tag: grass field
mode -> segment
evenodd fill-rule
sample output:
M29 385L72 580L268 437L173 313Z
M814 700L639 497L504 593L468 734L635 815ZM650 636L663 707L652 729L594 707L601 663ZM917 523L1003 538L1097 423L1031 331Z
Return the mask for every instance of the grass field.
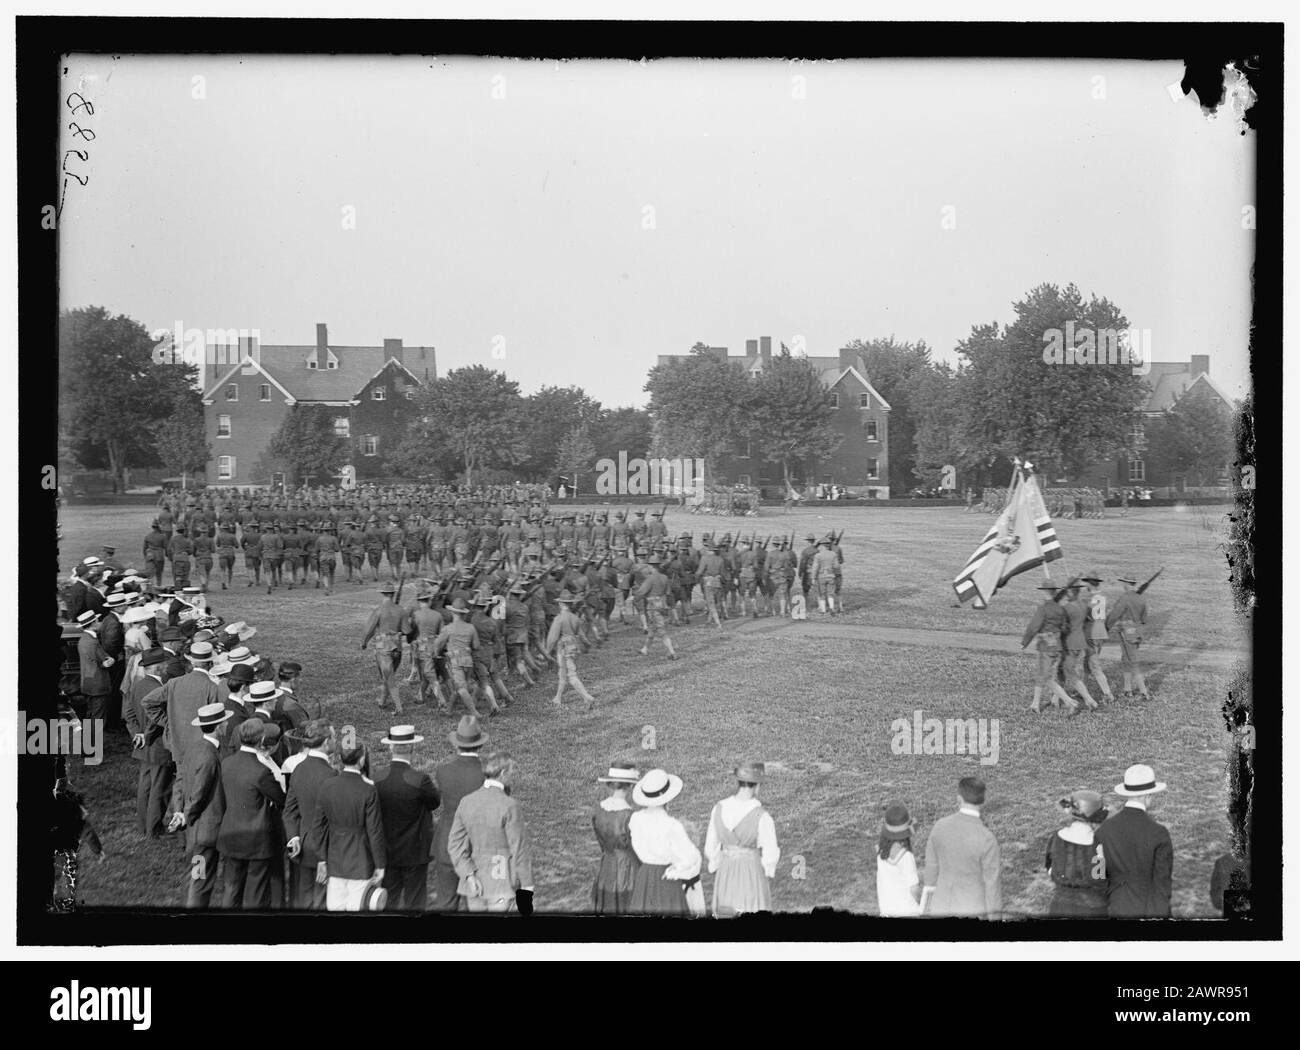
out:
M922 824L912 843L920 860L932 821L955 808L955 781L977 771L990 785L986 819L1002 846L1004 897L1011 912L1043 912L1052 888L1042 868L1043 842L1059 825L1056 800L1077 787L1110 792L1131 762L1149 762L1170 786L1158 815L1175 841L1174 914L1185 917L1214 915L1207 889L1214 859L1230 849L1225 771L1230 739L1219 713L1233 673L1223 664L1186 665L1187 650L1248 650L1220 548L1225 508L1131 510L1128 518L1056 522L1067 561L1053 576L1095 569L1115 594L1117 574L1167 569L1150 593L1149 678L1158 695L1150 705L1126 704L1068 721L1060 714L1031 715L1032 656L949 648L926 636L922 645L872 642L872 626L1019 636L1038 599L1033 573L1016 580L983 612L955 606L951 582L992 519L945 509L765 512L759 519L706 518L669 510L669 530L807 533L844 528L846 623L862 625L862 639L812 637L800 624L731 622L722 633L698 625L673 632L681 661L639 657L640 631L617 627L609 643L579 660L582 677L601 703L595 712L550 707L553 681L516 694L519 704L487 726L494 741L515 754L522 774L513 792L523 806L534 845L539 910L583 909L599 855L589 819L600 792L593 780L612 759L625 756L681 774L687 786L671 811L703 832L712 805L735 787L729 772L741 758L765 759L771 771L761 795L775 818L783 855L772 893L776 910L805 911L818 904L875 913L874 845L884 804L903 800ZM240 569L234 590L209 594L215 611L259 626L255 646L275 659L296 658L307 668L300 693L377 744L392 716L377 709L373 659L358 650L362 626L378 595L372 586L268 594L244 586ZM121 738L111 739L105 763L75 773L110 856L82 867L83 900L96 905L179 904L183 870L179 842L144 843L134 825L134 765ZM997 720L997 764L968 755L896 755L891 747L895 719L912 722L917 709L927 717ZM137 555L151 515L148 508L75 507L63 514L63 568L110 541L125 560ZM407 705L429 764L444 756L453 719ZM1183 655L1166 664L1162 649Z

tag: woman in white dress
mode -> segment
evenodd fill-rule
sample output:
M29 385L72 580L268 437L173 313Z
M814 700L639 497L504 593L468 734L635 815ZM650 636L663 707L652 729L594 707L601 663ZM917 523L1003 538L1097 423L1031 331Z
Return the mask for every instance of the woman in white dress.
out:
M879 915L886 917L912 917L920 915L921 885L910 841L914 826L906 807L901 804L893 804L886 809L878 842L877 859L877 894Z
M632 797L634 802L643 808L632 814L628 822L631 845L641 865L635 874L628 911L635 914L659 914L688 916L692 913L686 891L698 883L702 861L701 853L680 821L668 814L665 806L682 791L683 780L660 769L654 769L645 774L635 786Z

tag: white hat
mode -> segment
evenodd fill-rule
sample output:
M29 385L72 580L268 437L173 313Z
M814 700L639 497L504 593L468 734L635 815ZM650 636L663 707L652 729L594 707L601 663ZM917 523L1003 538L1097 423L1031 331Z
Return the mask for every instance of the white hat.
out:
M248 626L245 621L236 621L227 625L224 629L224 633L231 636L237 636L240 641L244 641L254 636L257 632L257 628Z
M1164 791L1167 787L1166 783L1156 781L1153 769L1149 766L1142 764L1136 764L1131 766L1126 770L1123 783L1115 787L1115 794L1126 797L1140 797Z
M124 624L131 624L150 621L154 619L154 614L146 608L140 607L128 608L119 618Z
M84 567L93 567L103 564L102 559L96 556L88 556L82 560L81 565Z
M249 699L255 701L268 701L276 699L283 694L283 690L277 688L274 682L268 681L256 681L249 688Z
M185 655L192 661L209 661L213 659L213 647L210 642L204 641L192 643L189 652Z
M646 773L633 789L633 801L644 807L655 807L662 806L676 797L684 787L682 779L661 769L653 769Z
M94 610L88 609L77 616L76 620L77 624L84 627L90 625L100 618L100 614Z
M388 735L380 742L386 745L403 744L414 744L422 742L425 738L421 735L417 734L413 725L399 725L391 727Z
M256 664L258 659L257 654L253 653L247 646L239 645L227 652L226 657L230 663L235 664L243 663L251 665Z

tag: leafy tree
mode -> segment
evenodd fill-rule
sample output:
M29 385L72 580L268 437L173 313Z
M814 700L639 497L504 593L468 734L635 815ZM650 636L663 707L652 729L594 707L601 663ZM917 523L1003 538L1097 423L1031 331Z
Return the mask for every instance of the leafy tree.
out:
M828 391L821 380L819 371L805 358L791 356L783 344L781 353L771 358L770 365L751 382L745 412L749 434L767 460L781 465L787 490L793 489L792 468L801 462L829 457L839 446L843 438L832 429L831 423L834 413Z
M411 433L394 458L406 464L450 462L453 457L467 484L473 485L475 472L488 467L514 466L529 454L525 431L524 403L516 383L502 374L478 364L449 372L446 376L418 389L413 400L415 411Z
M158 463L153 427L171 414L176 398L198 381L197 367L153 361L155 342L141 323L123 315L111 316L105 308L94 306L61 312L59 322L59 426L66 445L86 467L106 466L125 490L130 467Z
M599 417L588 429L595 448L597 459L607 458L616 462L620 451L626 452L629 458L646 457L650 451L653 439L652 421L648 411L632 407L623 407L615 409L602 409Z
M170 475L191 475L203 471L211 456L211 448L205 437L204 412L201 395L197 389L190 388L173 396L173 408L166 418L154 424L152 429L157 457Z
M1220 403L1208 398L1185 398L1160 416L1144 421L1145 457L1155 470L1165 475L1184 474L1192 487L1211 486L1217 481L1234 454L1233 420Z
M916 379L911 391L915 425L914 448L915 462L913 472L920 486L927 489L938 486L942 479L943 467L950 464L956 466L962 474L970 464L965 461L958 442L961 422L960 412L956 400L957 373L950 365L936 363ZM965 488L966 481L959 474L958 485Z
M295 404L290 410L284 421L268 443L266 453L284 465L288 485L295 486L311 475L314 484L327 484L350 460L351 444L349 439L336 434L334 427L335 411L327 406L315 404Z
M592 442L587 425L580 425L572 428L560 441L555 461L555 470L568 484L573 492L577 491L579 476L589 472L596 458L596 447Z
M867 371L867 377L873 386L890 405L888 428L889 440L889 483L892 491L902 493L914 486L916 459L916 434L919 414L924 404L918 387L933 371L929 348L924 342L898 342L892 335L886 339L854 340L848 345L859 352Z
M591 398L580 388L544 386L523 401L523 425L527 438L524 457L518 464L519 473L525 478L536 481L544 480L551 474L555 459L555 451L565 437L573 428L583 426L592 427L598 422L602 411L599 403Z
M670 360L653 368L650 372L644 389L651 394L649 409L653 422L652 455L670 458L687 457L705 459L706 478L712 477L717 460L741 434L749 429L746 407L750 395L749 382L743 371L733 363L713 357L703 343L695 343L688 358Z
M1003 456L1027 455L1049 475L1079 476L1088 465L1129 450L1132 425L1149 392L1129 363L1049 363L1044 353L1055 333L1065 332L1069 321L1077 333L1125 332L1129 324L1114 303L1094 296L1085 301L1075 285L1059 288L1045 283L1031 290L1023 300L1015 304L1016 320L1003 328L996 323L972 327L971 335L957 346L963 362L956 388L961 423L958 443L967 461L988 464Z

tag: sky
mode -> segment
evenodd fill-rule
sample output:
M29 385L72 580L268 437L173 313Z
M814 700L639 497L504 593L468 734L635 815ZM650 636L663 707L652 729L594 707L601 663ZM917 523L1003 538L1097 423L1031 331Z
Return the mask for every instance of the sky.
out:
M528 394L543 385L578 385L607 406L645 405L645 375L661 353L685 353L697 340L743 352L745 341L765 335L813 355L831 355L851 339L922 340L946 362L973 325L1014 320L1012 304L1039 283L1070 284L1114 301L1133 327L1148 330L1155 361L1209 353L1212 377L1236 398L1250 387L1247 346L1254 233L1241 216L1252 203L1254 144L1226 110L1207 120L1194 98L1171 97L1182 63L1056 60L533 62L472 57L67 56L63 83L66 145L87 155L66 160L87 182L69 181L59 222L62 306L101 305L154 328L257 329L264 344L311 344L322 321L333 344L379 345L385 337L437 348L439 372L476 363L505 371ZM76 90L95 107L71 116L65 96Z

